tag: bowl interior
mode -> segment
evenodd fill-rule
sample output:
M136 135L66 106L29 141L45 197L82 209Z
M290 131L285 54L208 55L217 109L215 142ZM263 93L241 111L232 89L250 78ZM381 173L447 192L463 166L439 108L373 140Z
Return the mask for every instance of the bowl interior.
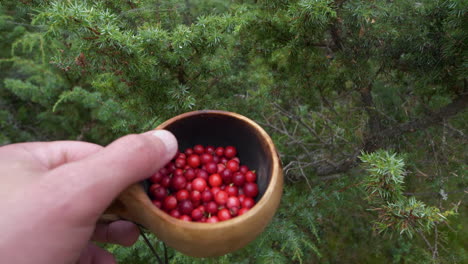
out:
M238 151L238 156L242 164L247 165L250 170L255 170L257 174L257 182L259 189L259 194L256 199L257 201L262 197L266 190L270 181L273 164L273 160L271 152L265 138L262 137L261 128L252 121L240 115L228 112L220 111L197 111L181 115L167 121L157 128L170 130L177 138L179 145L179 149L182 153L186 148L192 147L197 144L225 147L229 145L235 146ZM144 185L147 192L150 181L146 181Z

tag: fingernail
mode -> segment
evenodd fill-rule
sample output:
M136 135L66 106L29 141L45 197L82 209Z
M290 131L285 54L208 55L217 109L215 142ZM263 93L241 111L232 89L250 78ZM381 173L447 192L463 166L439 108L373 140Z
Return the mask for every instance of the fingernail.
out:
M178 146L177 141L174 135L170 132L166 130L156 130L151 134L154 136L158 138L164 143L166 150L167 155L169 160L173 158L175 155L177 151Z

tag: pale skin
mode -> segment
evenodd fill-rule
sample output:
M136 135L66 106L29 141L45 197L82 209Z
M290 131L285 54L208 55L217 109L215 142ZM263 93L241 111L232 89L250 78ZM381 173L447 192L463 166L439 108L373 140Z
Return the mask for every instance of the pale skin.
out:
M58 263L115 263L114 256L90 241L96 241L120 244L126 246L132 245L138 239L139 231L135 224L125 221L119 221L108 224L96 224L100 216L121 191L130 185L149 177L168 162L177 152L177 141L169 131L159 130L136 135L125 136L104 147L86 142L66 141L22 143L0 147L0 263L22 264L31 263L41 264Z

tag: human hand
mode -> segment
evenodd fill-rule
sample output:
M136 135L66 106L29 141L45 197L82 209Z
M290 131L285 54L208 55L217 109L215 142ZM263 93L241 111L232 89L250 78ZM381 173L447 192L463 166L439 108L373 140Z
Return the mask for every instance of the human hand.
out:
M148 177L169 162L177 151L177 141L169 131L157 130L142 134L125 136L104 147L90 143L71 141L41 142L12 144L0 148L0 262L13 264L26 263L46 264L53 263L115 263L113 255L89 242L91 238L96 241L115 243L127 246L132 245L138 238L139 232L134 223L119 221L106 225L96 223L100 216L118 194L130 185Z

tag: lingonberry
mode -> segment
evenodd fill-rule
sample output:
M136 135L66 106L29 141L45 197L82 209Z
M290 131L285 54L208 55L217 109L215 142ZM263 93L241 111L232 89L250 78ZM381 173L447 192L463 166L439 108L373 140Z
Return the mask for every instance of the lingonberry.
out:
M244 184L243 190L244 194L248 197L252 197L253 198L257 196L258 192L258 185L256 183L248 182Z
M208 202L205 206L205 211L210 214L214 214L217 213L218 209L218 207L216 203L212 201L210 202Z
M227 193L227 192L221 190L219 191L215 194L215 200L218 205L222 205L226 204L227 200L228 200L229 196Z
M175 164L176 168L183 168L186 164L186 159L184 158L178 158L175 160Z
M199 202L201 199L201 192L197 191L198 190L194 190L190 192L190 198L192 202Z
M187 182L184 176L178 175L179 176L174 176L171 181L171 187L175 190L180 190L186 187Z
M222 182L222 179L220 175L216 173L209 176L209 184L213 187L217 187L221 186Z
M224 155L225 157L230 159L236 156L237 155L237 151L235 147L231 146L227 146L224 151Z
M213 156L211 154L205 153L201 155L200 158L202 164L206 164L212 162L213 162Z
M241 207L239 199L236 197L232 196L227 199L226 206L227 208L231 208L235 207L239 208Z
M169 213L172 217L177 218L179 218L181 215L179 210L175 209L171 210Z
M216 216L212 216L206 220L206 223L215 223L219 222L218 217Z
M206 171L210 174L216 173L217 171L217 167L216 163L212 162L208 162L210 163L205 164L206 168Z
M229 210L225 208L226 209L219 210L217 214L218 219L221 221L225 221L231 219L231 214Z
M186 189L181 189L183 190L179 190L176 194L176 199L179 201L185 200L189 198L190 194Z
M249 209L253 207L255 203L255 202L252 198L248 197L245 197L245 198L242 203L242 207L244 208L248 208Z
M203 202L208 202L213 200L213 195L211 191L207 190L206 190L201 193L201 198Z
M231 160L227 162L226 167L228 169L232 171L233 172L237 172L239 169L239 164L238 162L234 160Z
M191 168L187 168L189 169L186 169L184 173L184 177L185 177L187 181L189 181L193 180L196 176L195 170Z
M196 221L200 220L203 216L203 212L199 209L197 208L193 210L191 214L192 219Z
M207 186L205 179L198 177L199 178L195 178L192 182L192 188L200 192L204 191Z
M203 146L199 144L197 146L196 144L193 148L194 152L198 154L203 154L205 150Z
M239 171L244 174L249 171L248 167L246 165L242 165L239 167Z
M167 189L161 186L157 188L152 192L154 198L157 200L161 201L165 199L167 195Z
M230 196L237 196L238 194L238 188L236 186L230 185L226 187L225 190L228 194Z
M160 172L157 172L150 177L150 181L153 183L159 183L162 179L164 175Z
M189 156L187 160L187 163L190 167L195 168L199 167L201 163L201 161L200 156L196 155L197 154L193 154Z
M247 166L240 163L237 150L234 146L218 147L198 145L188 148L183 152L178 152L168 164L149 178L151 184L148 191L154 205L174 217L186 221L191 221L213 223L226 220L244 214L256 204L253 198L257 197L259 192L256 173Z
M245 177L247 182L251 182L252 183L256 181L256 173L252 171L248 171L245 173Z
M216 149L212 146L207 146L205 150L206 153L213 154L215 150Z
M179 219L183 221L186 221L191 222L192 220L190 216L186 215L181 215Z
M193 209L193 205L191 201L189 200L184 200L180 202L179 207L179 211L182 213L180 214L190 215Z
M238 172L236 174L235 172L232 178L232 181L235 185L240 187L244 185L245 181L245 177L242 173Z
M220 157L224 156L224 148L222 147L217 147L215 150L215 152L216 156Z
M174 196L170 195L172 196L167 196L164 200L164 208L167 210L171 210L176 208L177 206L177 200Z

